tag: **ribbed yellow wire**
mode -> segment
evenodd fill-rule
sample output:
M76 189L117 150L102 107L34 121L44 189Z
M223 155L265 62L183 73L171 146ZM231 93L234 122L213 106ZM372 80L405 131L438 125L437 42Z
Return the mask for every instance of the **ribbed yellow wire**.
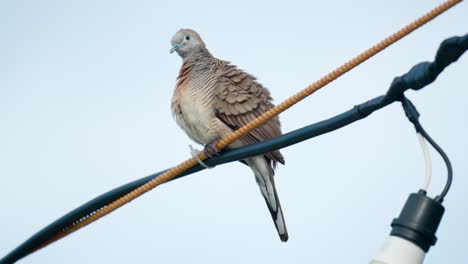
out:
M439 15L463 0L448 0L395 33L342 65L281 103L239 129L219 141L217 145L218 149L222 149L237 140L246 135L253 130L305 98L360 64L389 46ZM68 227L37 248L36 250L46 246L91 223L108 214L161 184L166 182L174 178L186 170L198 164L194 157L183 162L150 181L135 189L129 193L121 197L82 220ZM207 158L202 151L198 155L199 160L204 160Z

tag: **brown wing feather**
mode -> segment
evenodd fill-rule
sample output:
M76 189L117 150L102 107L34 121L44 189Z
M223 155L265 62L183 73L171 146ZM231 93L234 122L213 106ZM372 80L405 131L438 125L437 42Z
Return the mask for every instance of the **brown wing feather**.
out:
M270 109L274 106L271 102L272 99L269 91L256 81L255 77L246 73L234 66L229 64L225 66L225 70L219 78L215 91L214 107L218 118L227 125L233 129L238 129ZM247 144L253 144L282 135L279 118L275 117L260 127L252 131L247 135L241 139ZM284 158L278 149L264 155L273 162L273 166L276 166L276 162L285 163Z

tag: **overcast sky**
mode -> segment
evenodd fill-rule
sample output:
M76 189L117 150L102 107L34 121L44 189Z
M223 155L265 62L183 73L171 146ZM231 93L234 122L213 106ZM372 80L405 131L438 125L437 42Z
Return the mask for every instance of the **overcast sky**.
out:
M0 1L0 8L0 242L0 257L4 255L47 224L87 201L117 186L175 165L189 157L188 144L193 144L177 126L171 116L170 101L181 60L176 54L169 54L171 36L181 28L193 28L199 32L214 56L234 63L256 76L272 93L278 103L434 7L442 1L282 1L281 5L267 1L147 1ZM423 157L413 128L406 119L400 105L395 103L365 119L333 133L284 149L286 164L277 170L276 182L290 236L288 243L280 242L251 171L239 163L224 165L163 185L88 227L24 259L21 263L367 263L382 245L389 232L392 219L398 215L409 194L421 188L424 171ZM437 244L429 251L425 263L467 263L468 208L467 115L468 58L466 54L423 91L407 93L421 112L421 123L451 157L455 173L453 186L445 201L446 212L437 234ZM468 5L462 3L281 115L284 133L334 115L385 92L394 76L400 75L418 62L433 59L440 42L446 38L467 33ZM447 174L441 160L431 149L434 169L429 195L433 197L441 191Z

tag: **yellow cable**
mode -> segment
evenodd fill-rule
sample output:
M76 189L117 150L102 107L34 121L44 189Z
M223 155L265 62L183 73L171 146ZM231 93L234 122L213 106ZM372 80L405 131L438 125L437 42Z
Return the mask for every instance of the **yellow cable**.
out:
M360 64L431 20L463 0L448 0L392 35L347 62L294 95L234 132L219 141L217 147L221 150L233 142L246 135L252 130L260 126L266 122L326 85ZM186 170L198 164L196 158L191 158L183 162L143 185L135 189L129 193L117 199L94 213L63 230L34 250L42 248L91 223L108 214L161 184L166 182L174 178ZM204 160L207 158L202 151L198 155L199 160Z

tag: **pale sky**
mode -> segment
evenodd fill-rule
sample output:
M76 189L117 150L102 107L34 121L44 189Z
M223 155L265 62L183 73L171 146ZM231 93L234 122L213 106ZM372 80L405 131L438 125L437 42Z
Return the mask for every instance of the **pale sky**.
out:
M213 54L219 58L230 61L256 76L278 103L434 7L443 1L284 1L278 4L271 1L238 1L225 3L218 1L0 1L0 187L0 258L43 227L76 207L117 186L175 165L189 157L188 144L193 144L176 124L170 113L170 100L181 60L176 54L169 54L171 36L181 28L192 28L198 31ZM287 162L276 172L276 182L291 240L281 244L251 171L239 163L226 164L161 186L97 222L24 259L19 263L367 263L382 245L389 233L391 220L398 215L409 194L418 190L422 184L424 172L423 156L417 138L400 105L395 103L363 120L340 130L282 150ZM444 203L446 211L437 235L438 242L427 254L425 263L467 263L468 210L466 150L468 146L467 112L468 58L465 53L458 62L448 67L434 83L421 91L407 93L421 113L421 122L429 133L447 152L454 166L454 183ZM404 73L420 61L432 60L441 41L449 37L467 34L468 6L462 3L281 115L283 131L287 132L332 116L385 92L394 77ZM442 190L447 175L442 161L431 148L434 171L429 194L432 198Z

